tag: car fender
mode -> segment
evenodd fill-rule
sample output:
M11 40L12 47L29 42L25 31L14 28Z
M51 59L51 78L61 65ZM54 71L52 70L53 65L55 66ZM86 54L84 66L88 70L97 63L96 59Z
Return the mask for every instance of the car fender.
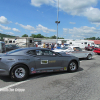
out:
M26 63L22 62L16 62L18 63L14 63L9 69L9 75L13 67L20 64L24 65L28 68L29 72L30 75L30 70L28 65Z

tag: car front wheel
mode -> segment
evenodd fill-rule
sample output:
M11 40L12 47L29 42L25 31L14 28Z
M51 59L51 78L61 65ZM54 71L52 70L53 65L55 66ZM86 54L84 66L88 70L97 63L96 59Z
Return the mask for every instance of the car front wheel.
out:
M88 60L91 60L92 59L92 55L90 53L87 57Z
M12 68L10 75L11 79L15 80L16 81L22 81L26 79L27 79L28 75L28 69L25 65L19 64L21 65L17 65Z
M78 68L77 62L76 61L72 61L69 63L68 70L70 72L75 72Z

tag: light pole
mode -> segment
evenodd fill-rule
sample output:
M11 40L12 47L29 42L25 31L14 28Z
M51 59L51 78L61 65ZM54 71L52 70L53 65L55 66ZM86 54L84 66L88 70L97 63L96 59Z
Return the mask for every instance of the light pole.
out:
M56 45L58 41L58 23L59 25L60 21L58 21L59 9L59 0L58 0L58 4L57 15L57 21L54 22L57 23L57 32L56 41Z

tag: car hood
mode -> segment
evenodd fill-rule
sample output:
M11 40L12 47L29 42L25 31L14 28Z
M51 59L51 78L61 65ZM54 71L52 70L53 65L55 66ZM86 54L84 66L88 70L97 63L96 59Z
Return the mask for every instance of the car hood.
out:
M70 50L65 49L67 50L58 49L52 50L55 52L65 52Z
M59 52L59 54L61 54L63 56L70 56L70 57L74 55L68 54L64 53L66 52Z

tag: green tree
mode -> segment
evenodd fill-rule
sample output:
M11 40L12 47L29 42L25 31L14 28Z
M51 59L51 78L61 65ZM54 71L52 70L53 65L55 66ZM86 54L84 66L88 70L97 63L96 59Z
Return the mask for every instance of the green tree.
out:
M22 35L22 37L29 37L27 36L29 35L26 34Z
M30 38L31 37L36 38L35 34L31 34Z
M96 40L96 37L91 37L89 38L85 38L85 40Z
M40 34L34 35L36 34L31 34L30 38L31 37L36 38L46 38L42 35Z
M37 34L37 38L44 38L44 36L40 34Z
M100 37L97 37L96 40L100 40Z
M65 39L62 37L58 37L58 39Z
M52 39L56 39L56 36L55 35L53 36L49 37Z

